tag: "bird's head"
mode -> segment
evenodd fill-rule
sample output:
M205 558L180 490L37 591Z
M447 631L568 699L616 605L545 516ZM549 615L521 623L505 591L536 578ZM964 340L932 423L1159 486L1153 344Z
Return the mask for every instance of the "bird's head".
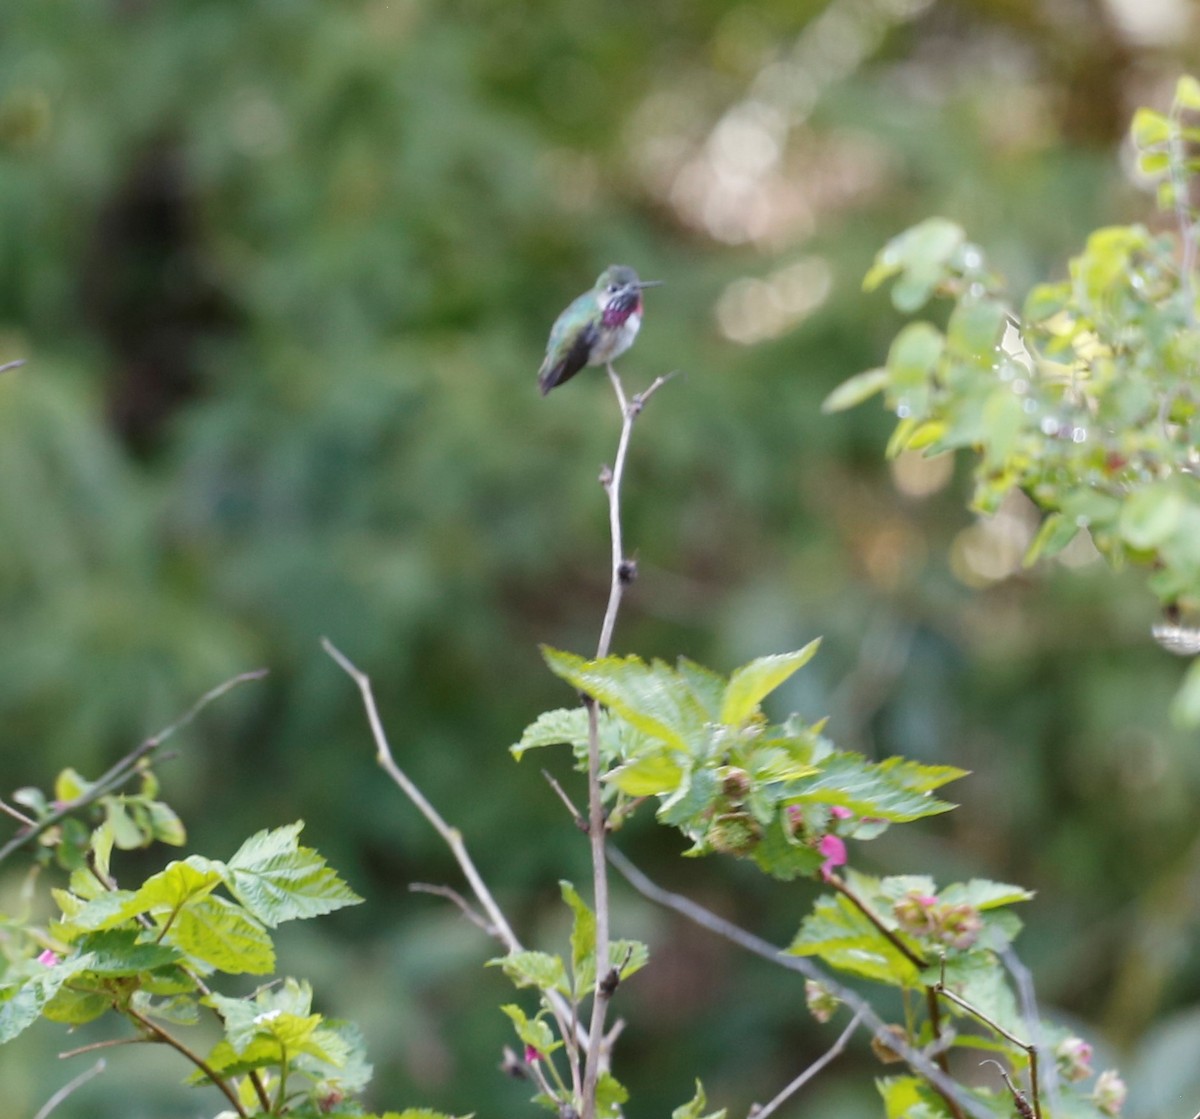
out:
M635 270L627 266L612 265L601 273L593 287L602 308L614 303L619 305L626 302L635 303L637 294L644 288L660 285L662 281L641 281Z

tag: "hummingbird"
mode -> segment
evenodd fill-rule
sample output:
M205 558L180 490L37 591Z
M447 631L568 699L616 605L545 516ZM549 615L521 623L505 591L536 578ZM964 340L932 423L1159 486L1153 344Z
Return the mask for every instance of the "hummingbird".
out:
M557 318L550 333L546 354L538 374L538 385L543 395L567 381L586 365L607 365L631 346L640 328L643 312L642 289L658 285L662 281L641 281L633 268L613 264L600 274L592 289L576 298Z

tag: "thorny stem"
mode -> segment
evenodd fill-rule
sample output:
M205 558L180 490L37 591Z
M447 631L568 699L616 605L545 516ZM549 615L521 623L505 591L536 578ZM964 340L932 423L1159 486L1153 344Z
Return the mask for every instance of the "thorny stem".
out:
M173 1048L197 1067L228 1099L236 1112L243 1119L248 1119L248 1114L230 1084L219 1076L203 1058L193 1051L188 1046L132 1007L126 1006L123 1011L138 1023L155 1038Z
M607 822L604 813L599 735L599 710L596 702L588 698L588 833L592 858L593 902L596 922L595 939L596 978L588 1036L581 1106L582 1119L594 1119L596 1112L596 1092L603 1059L607 1056L604 1043L607 1006L613 990L610 962L610 941L606 843ZM643 392L627 398L619 376L609 362L607 370L622 416L622 425L612 469L602 471L601 480L608 498L611 541L610 591L596 654L598 660L608 656L624 590L633 577L633 571L624 554L621 521L621 488L632 428L645 403L672 375L660 376Z
M653 902L680 914L697 925L780 967L797 972L821 984L837 998L859 1014L875 1036L880 1037L916 1071L931 1083L946 1100L953 1100L963 1115L969 1115L976 1119L994 1119L994 1113L967 1094L925 1054L894 1034L869 1003L852 989L841 984L807 958L788 954L778 947L712 912L688 898L658 886L617 849L609 847L608 860L636 891Z
M829 1050L810 1065L787 1085L771 1100L760 1108L755 1106L750 1109L747 1119L765 1119L843 1052L850 1038L859 1027L862 1021L862 1014L857 1012Z
M19 832L0 848L0 862L17 850L26 845L66 816L108 794L125 783L136 773L141 760L158 749L169 737L192 722L206 706L242 683L260 679L268 674L265 668L234 676L206 693L189 709L173 723L146 740L119 760L95 781L90 789L78 798L61 803L51 813Z

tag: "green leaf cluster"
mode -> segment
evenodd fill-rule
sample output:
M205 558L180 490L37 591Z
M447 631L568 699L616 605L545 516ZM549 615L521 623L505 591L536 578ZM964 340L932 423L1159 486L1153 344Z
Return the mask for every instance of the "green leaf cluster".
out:
M74 1027L111 1014L126 1018L147 1041L167 1041L174 1027L195 1025L206 1009L222 1024L222 1037L201 1057L176 1038L170 1042L198 1065L189 1083L218 1085L250 1114L363 1114L353 1101L372 1076L362 1037L352 1024L328 1019L313 1010L311 986L287 977L239 998L213 988L213 976L268 975L276 966L271 930L284 922L323 915L361 900L316 851L299 843L302 822L254 834L226 862L195 855L171 862L132 890L118 886L110 864L114 848L134 845L121 820L155 828L174 813L151 812L157 790L148 776L139 795L100 800L104 818L92 833L85 862L71 872L67 887L51 891L62 915L42 931L20 920L9 921L8 952L0 966L0 1043L12 1040L40 1018ZM90 786L70 770L55 785L60 802L85 798Z
M1163 177L1160 200L1178 218L1178 232L1154 233L1139 224L1097 229L1070 264L1067 279L1036 284L1019 307L1010 302L979 249L954 224L935 217L897 236L882 250L865 280L868 289L890 280L893 305L909 314L920 310L936 296L952 301L944 327L923 320L906 324L891 344L885 366L854 377L826 398L827 411L848 408L879 392L899 419L887 451L917 450L928 456L970 447L978 453L972 506L982 514L994 514L1010 491L1020 488L1043 510L1044 520L1026 555L1026 564L1060 553L1081 530L1116 568L1131 563L1147 568L1149 586L1166 608L1186 614L1200 610L1200 490L1195 449L1200 443L1200 403L1194 375L1200 358L1200 307L1196 285L1197 218L1182 187L1200 164L1190 153L1200 138L1192 116L1200 83L1184 78L1168 116L1144 109L1133 119L1132 136L1144 174ZM1200 703L1183 697L1176 713L1200 722ZM1188 687L1200 696L1200 677Z
M916 820L948 810L952 805L933 796L933 790L965 774L955 767L923 765L894 757L878 763L836 747L823 733L823 722L808 724L794 716L782 723L771 723L761 703L813 658L819 644L815 640L798 651L759 658L735 670L728 679L684 658L675 666L630 656L590 660L549 648L542 651L552 671L599 704L598 741L613 817L620 818L647 797L656 799L658 820L681 831L693 844L688 854L726 853L751 859L768 873L785 880L815 873L824 861L816 845L826 833L859 840L877 837L891 824ZM539 718L512 749L518 758L531 748L568 743L580 760L586 756L589 722L585 708L554 711Z

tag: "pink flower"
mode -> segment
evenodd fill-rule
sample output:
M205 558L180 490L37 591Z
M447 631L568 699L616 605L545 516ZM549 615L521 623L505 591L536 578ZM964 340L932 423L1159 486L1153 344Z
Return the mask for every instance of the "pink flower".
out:
M37 961L43 965L49 967L57 965L60 961L60 957L53 951L49 949L46 949L37 956Z
M850 809L840 805L833 805L830 810L832 816L836 819L850 819L854 814Z
M538 1061L541 1057L541 1053L534 1046L526 1044L524 1057L526 1064L532 1064Z
M844 841L839 837L832 834L823 835L817 845L817 850L824 858L820 868L821 877L828 881L832 874L833 868L847 864L847 853Z

